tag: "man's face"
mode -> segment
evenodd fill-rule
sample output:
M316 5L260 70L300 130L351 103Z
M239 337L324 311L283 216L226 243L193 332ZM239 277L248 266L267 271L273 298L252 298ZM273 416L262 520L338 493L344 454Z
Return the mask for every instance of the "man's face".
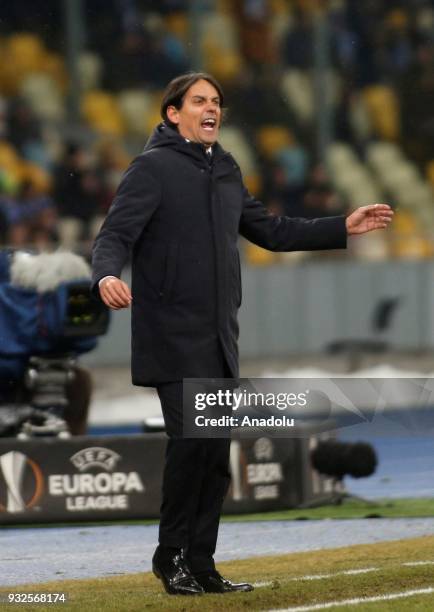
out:
M206 146L210 146L217 141L221 118L221 110L219 94L213 85L207 81L201 79L192 85L187 91L184 97L183 103L181 108L177 109L173 106L169 106L167 110L167 115L170 120L178 126L179 133L184 137L194 142L200 143Z

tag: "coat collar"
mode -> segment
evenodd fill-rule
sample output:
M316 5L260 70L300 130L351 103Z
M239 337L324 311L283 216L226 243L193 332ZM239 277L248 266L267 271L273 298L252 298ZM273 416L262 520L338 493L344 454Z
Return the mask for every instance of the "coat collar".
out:
M208 160L205 146L199 143L188 141L180 135L178 131L174 129L162 122L155 129L143 150L146 151L157 148L167 147L180 153L191 157L195 164L201 167L208 167ZM231 155L222 148L217 141L213 146L213 167L216 171L222 161L230 158L234 163Z

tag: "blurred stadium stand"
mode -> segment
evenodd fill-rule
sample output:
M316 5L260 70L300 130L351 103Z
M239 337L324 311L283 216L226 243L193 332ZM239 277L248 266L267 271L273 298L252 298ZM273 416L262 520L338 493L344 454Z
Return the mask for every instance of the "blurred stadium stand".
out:
M249 191L263 199L272 213L311 217L341 213L362 203L388 201L399 211L388 235L370 235L352 246L350 256L370 259L431 257L434 228L434 6L432 0L379 0L375 3L339 0L321 3L298 0L160 0L121 0L80 2L83 10L83 45L76 58L80 88L79 122L70 113L72 81L63 27L65 2L21 1L18 9L6 2L0 9L0 48L3 59L0 71L0 241L13 247L31 244L50 249L60 245L87 253L128 161L139 152L159 117L159 102L163 86L174 76L193 67L208 70L223 82L229 107L220 142L239 160ZM243 245L246 261L254 266L295 260L297 256L268 253L252 245ZM329 65L322 76L315 67L318 42L317 24L320 16L328 34ZM331 137L322 156L317 149L317 131L323 112L329 115ZM322 78L322 90L318 90L318 78ZM349 257L335 253L327 257Z

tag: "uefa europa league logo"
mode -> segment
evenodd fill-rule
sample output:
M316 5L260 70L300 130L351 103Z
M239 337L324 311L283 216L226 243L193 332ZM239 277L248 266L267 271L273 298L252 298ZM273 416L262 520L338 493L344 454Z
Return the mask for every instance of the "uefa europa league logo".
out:
M7 499L6 510L11 513L15 513L24 511L26 507L21 492L23 479L27 458L23 453L16 451L12 451L0 456L0 473L2 473L6 484L7 492Z

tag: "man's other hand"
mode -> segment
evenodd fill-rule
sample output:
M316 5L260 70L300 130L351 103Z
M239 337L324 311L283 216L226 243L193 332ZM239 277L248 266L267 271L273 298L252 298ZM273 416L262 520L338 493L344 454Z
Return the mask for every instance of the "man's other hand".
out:
M346 218L346 227L348 235L361 234L378 229L385 229L391 221L394 213L388 204L378 204L380 203L363 206L358 208Z
M120 279L111 277L105 279L100 283L99 290L101 298L106 305L110 308L116 310L129 307L132 300L132 296L128 285Z

